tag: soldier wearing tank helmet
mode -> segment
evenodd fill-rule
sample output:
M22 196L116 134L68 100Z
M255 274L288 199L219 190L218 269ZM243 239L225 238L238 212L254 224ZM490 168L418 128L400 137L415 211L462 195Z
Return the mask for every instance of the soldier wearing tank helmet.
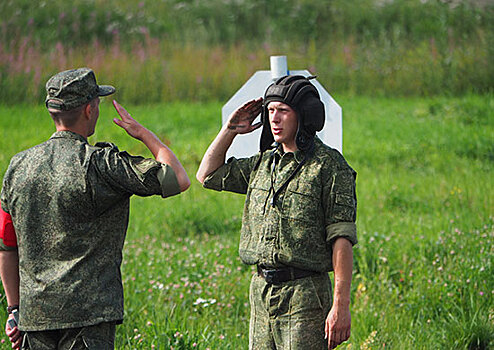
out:
M323 128L325 117L324 106L316 89L309 79L302 76L284 76L268 87L263 98L248 102L234 111L204 155L196 177L207 188L246 194L239 248L240 257L245 264L256 265L257 273L252 276L250 288L251 315L249 337L249 349L332 349L349 338L351 323L349 306L353 259L352 246L357 243L356 230L356 199L355 184L356 174L338 151L324 144L315 134ZM237 135L251 132L261 126L260 152L250 158L236 159L232 157L225 163L226 152ZM335 286L333 293L328 272L334 271ZM260 113L262 122L252 124Z
M132 195L146 196L157 195L168 197L184 191L191 185L186 172L172 151L150 131L134 120L126 110L114 101L114 107L121 118L113 121L130 135L144 143L156 159L132 156L110 143L89 144L87 138L93 134L99 117L100 97L115 93L115 88L107 85L98 85L93 71L87 67L60 72L47 81L46 106L57 131L46 141L14 156L5 174L1 193L0 228L0 272L8 304L9 318L5 328L14 348L37 350L68 349L114 349L115 325L123 322L123 289L120 269L123 246L129 218L129 202ZM19 316L17 321L14 316L17 311Z

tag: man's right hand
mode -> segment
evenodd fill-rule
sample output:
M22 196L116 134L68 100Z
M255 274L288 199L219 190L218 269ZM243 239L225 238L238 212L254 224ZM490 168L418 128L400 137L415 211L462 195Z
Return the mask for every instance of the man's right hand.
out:
M226 153L237 134L247 134L261 127L263 123L252 124L261 111L263 99L259 98L250 101L239 107L230 115L227 121L222 127L220 131L209 147L204 155L196 175L197 180L203 184L207 176L224 164Z
M142 141L143 136L143 132L147 132L147 129L145 128L139 123L128 113L126 109L119 104L116 100L113 100L114 107L121 118L121 120L117 118L113 119L114 123L122 128L132 137Z
M11 328L7 320L5 328L6 335L8 336L12 344L12 348L15 349L20 349L22 340L22 336L20 331L19 331L17 325L13 328ZM8 319L14 319L14 315L10 314Z
M244 134L249 133L257 129L262 126L262 122L259 122L253 125L252 123L260 113L262 109L262 105L263 99L259 98L245 103L245 104L238 108L230 115L226 124L227 128L232 131L238 134Z

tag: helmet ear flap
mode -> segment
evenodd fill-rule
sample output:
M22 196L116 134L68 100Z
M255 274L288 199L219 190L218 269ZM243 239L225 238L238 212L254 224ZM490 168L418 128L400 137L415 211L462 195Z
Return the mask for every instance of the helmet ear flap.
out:
M264 102L263 103L261 114L261 122L263 126L262 127L260 141L260 148L261 152L263 152L267 150L272 144L274 142L274 138L271 132L269 121L268 111L267 107L268 103Z
M260 151L263 152L267 150L273 143L274 142L274 138L269 125L268 123L263 123L263 126L261 131L260 144Z
M303 128L299 128L296 135L296 140L297 147L301 150L305 151L309 149L313 142L313 135L311 135Z
M303 104L299 107L301 115L303 116L303 125L305 130L309 133L313 135L317 132L322 130L324 126L325 122L325 109L323 104L320 99L313 95L313 96L306 98Z

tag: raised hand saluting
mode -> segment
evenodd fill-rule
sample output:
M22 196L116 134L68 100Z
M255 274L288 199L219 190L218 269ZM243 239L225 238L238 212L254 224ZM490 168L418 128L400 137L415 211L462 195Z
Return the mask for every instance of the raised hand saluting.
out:
M229 117L227 124L228 129L233 131L239 134L244 134L249 133L257 129L262 126L261 122L255 123L257 124L252 124L253 122L260 113L262 109L262 105L263 99L259 98L247 102L243 105L235 110Z

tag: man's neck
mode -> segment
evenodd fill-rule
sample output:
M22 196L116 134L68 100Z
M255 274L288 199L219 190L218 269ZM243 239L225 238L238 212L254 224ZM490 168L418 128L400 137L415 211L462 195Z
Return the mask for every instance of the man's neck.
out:
M87 130L81 126L76 125L69 127L63 125L59 125L55 124L56 128L56 131L68 131L79 134L80 135L87 139L89 135L88 134Z
M298 149L296 142L292 142L294 143L286 144L282 143L282 145L284 153L288 153L290 152L295 153Z

